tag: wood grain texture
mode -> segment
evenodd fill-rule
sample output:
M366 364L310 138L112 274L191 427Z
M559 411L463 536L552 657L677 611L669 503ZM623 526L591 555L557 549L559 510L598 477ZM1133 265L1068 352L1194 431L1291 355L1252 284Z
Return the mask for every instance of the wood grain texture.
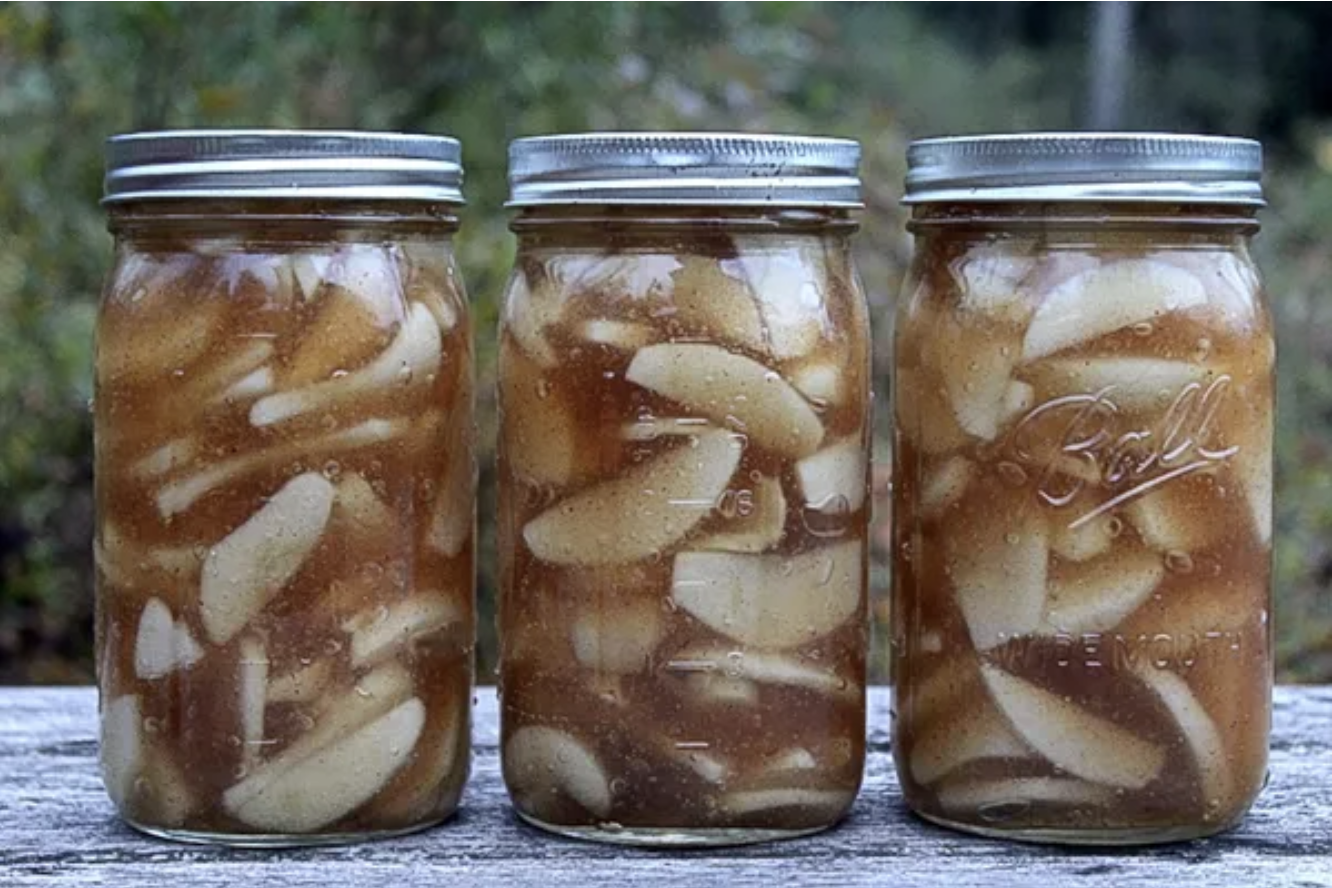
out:
M777 886L783 883L822 886L994 886L1009 885L1210 888L1229 885L1332 888L1332 687L1278 689L1270 784L1241 828L1216 839L1141 850L1067 850L983 840L932 827L909 816L901 805L888 748L887 692L877 688L872 695L871 754L865 785L851 818L838 828L815 837L748 848L672 853L634 850L553 838L518 823L508 808L498 770L496 701L492 688L478 691L474 769L462 812L446 825L411 837L342 848L292 851L244 851L174 844L141 836L117 821L96 769L95 692L89 688L0 688L0 886L242 886L271 885L337 888L344 885L441 886L493 886L678 885Z

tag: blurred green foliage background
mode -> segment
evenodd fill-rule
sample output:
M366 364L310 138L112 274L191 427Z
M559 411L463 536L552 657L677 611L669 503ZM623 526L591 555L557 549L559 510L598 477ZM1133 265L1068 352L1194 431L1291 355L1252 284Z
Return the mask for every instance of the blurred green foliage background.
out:
M475 304L483 443L492 441L495 301L514 250L503 210L506 143L519 135L594 129L722 129L833 134L864 141L868 205L858 249L877 322L887 318L909 249L899 201L905 144L916 136L993 130L1078 128L1088 124L1095 4L979 4L176 4L5 4L0 7L0 682L87 682L91 677L91 492L90 351L98 289L111 252L99 204L103 137L117 132L165 127L256 126L389 129L453 134L464 141L468 198L458 250ZM1269 207L1258 246L1281 329L1276 578L1279 671L1283 680L1332 681L1332 332L1332 64L1321 53L1332 15L1323 3L1133 5L1120 125L1259 136L1269 145ZM493 660L493 555L482 557L483 678ZM484 460L482 518L488 517L493 474Z

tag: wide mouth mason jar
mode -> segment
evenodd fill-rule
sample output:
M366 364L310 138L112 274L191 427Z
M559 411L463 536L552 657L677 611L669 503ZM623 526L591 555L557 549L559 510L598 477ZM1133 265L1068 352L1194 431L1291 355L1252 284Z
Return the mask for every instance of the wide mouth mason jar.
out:
M893 750L907 804L921 816L948 826L1007 838L1094 844L1160 843L1217 833L1239 822L1265 781L1271 695L1270 592L1274 335L1250 247L1260 199L1261 146L1240 139L1144 134L1037 134L928 140L910 147L907 188L917 252L896 315L894 374Z
M261 131L149 132L110 139L105 200L117 253L101 299L95 365L97 630L103 778L120 813L133 827L167 838L241 845L297 845L347 841L409 831L439 822L455 811L468 771L474 616L474 479L471 346L467 304L450 246L462 193L459 145L453 139L393 134Z
M523 819L556 833L611 842L666 845L747 843L814 832L838 822L856 798L864 759L869 358L867 310L851 257L852 213L859 206L858 145L840 140L772 136L640 133L575 135L518 140L509 154L518 259L505 295L500 332L499 512L502 762L509 793Z

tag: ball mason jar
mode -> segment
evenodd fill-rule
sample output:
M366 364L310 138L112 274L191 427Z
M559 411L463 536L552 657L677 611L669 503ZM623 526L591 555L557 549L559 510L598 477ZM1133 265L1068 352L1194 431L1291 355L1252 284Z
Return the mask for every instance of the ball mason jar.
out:
M896 316L894 399L894 753L906 803L926 819L964 830L1017 839L1096 844L1158 843L1213 834L1236 824L1256 797L1266 773L1272 675L1269 599L1272 510L1273 334L1264 294L1249 250L1260 200L1261 148L1252 141L1188 136L1037 134L924 141L910 148L907 188L917 252Z
M538 826L565 835L631 844L736 844L810 833L833 825L848 811L858 790L864 757L869 406L867 310L850 254L851 212L859 206L858 145L840 140L762 136L616 134L521 139L510 148L512 200L519 251L503 304L500 339L499 513L502 758L505 781L520 816Z
M220 131L134 134L109 141L105 202L117 247L100 305L95 365L97 631L103 778L118 811L133 827L167 838L244 845L296 845L348 841L410 831L439 822L455 811L468 771L474 616L474 479L471 345L466 301L451 249L461 182L458 143L452 139L388 134Z

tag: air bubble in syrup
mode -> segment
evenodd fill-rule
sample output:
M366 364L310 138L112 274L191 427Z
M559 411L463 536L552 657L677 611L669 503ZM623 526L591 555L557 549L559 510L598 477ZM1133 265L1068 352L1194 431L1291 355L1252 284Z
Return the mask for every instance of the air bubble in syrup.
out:
M1191 573L1194 569L1194 562L1192 558L1187 552L1173 550L1166 553L1164 561L1167 569L1175 573L1186 574Z
M1133 333L1139 336L1144 337L1152 335L1154 331L1154 327L1152 323L1147 321L1143 321L1133 325L1132 329Z

